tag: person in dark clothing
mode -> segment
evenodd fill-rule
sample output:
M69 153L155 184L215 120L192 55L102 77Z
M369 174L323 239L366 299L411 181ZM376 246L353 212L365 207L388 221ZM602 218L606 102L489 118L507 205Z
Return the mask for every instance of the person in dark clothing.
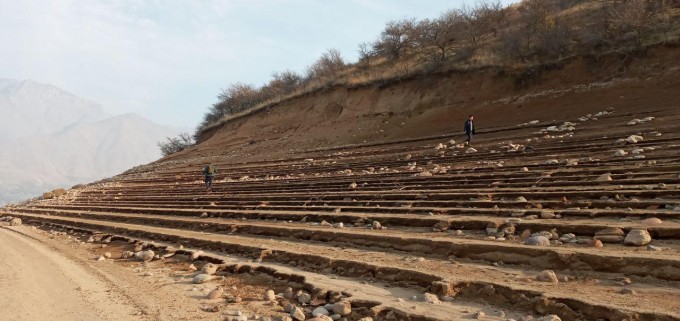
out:
M470 115L468 119L465 122L464 127L464 131L467 136L467 140L466 141L468 146L471 146L472 137L475 133L474 123L473 122L474 116Z
M214 165L213 164L209 164L204 167L203 172L205 178L204 180L207 191L211 191L212 184L216 173L216 169Z

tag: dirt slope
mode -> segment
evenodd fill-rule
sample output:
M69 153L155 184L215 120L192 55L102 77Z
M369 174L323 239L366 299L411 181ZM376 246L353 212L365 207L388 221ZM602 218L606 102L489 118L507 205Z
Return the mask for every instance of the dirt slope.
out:
M335 319L393 321L481 319L494 320L680 320L680 115L677 97L680 86L678 48L658 48L638 57L605 57L600 60L576 59L521 77L490 70L406 80L391 85L334 89L291 100L274 108L232 121L205 137L201 144L155 163L136 168L113 179L73 190L56 199L35 201L2 209L0 220L17 217L30 224L84 238L92 234L96 245L117 242L112 262L121 266L140 264L117 255L125 250L153 249L159 256L147 264L183 273L167 283L185 287L191 280L190 263L199 269L209 262L218 265L217 277L198 290L221 286L228 288L247 279L246 291L233 290L208 303L212 312L194 311L195 316L239 320L229 312L238 309L281 320L296 313L299 320L313 320L313 312L350 303L352 311ZM461 143L462 120L472 111L476 116L478 133L472 150ZM202 186L200 170L209 161L219 169L216 184L210 192ZM268 303L261 295L268 287L281 294Z

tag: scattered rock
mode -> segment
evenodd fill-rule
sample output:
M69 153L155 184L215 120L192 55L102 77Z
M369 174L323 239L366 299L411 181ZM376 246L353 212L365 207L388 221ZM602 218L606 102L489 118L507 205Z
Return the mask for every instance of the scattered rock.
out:
M527 239L524 243L525 245L540 246L546 246L550 245L550 239L547 237L540 235L536 235L538 236L532 236Z
M434 175L431 172L427 171L423 171L418 174L418 176L423 177L430 177Z
M217 271L218 267L216 264L210 263L206 263L201 269L201 273L203 274L214 275Z
M216 288L209 292L208 296L207 294L207 299L208 299L212 300L221 298L224 292L223 288L221 287L216 287Z
M141 251L135 254L135 258L140 261L148 262L152 260L155 256L155 255L154 251L150 250L145 250L147 251Z
M312 316L316 317L323 316L327 316L329 315L329 311L325 309L325 308L321 306L322 307L318 307L312 311Z
M526 203L528 202L526 198L522 196L518 196L520 197L517 197L515 201L519 203Z
M305 314L302 308L295 306L291 309L290 314L290 315L294 320L303 321L307 318L306 317Z
M271 290L267 290L264 295L263 298L264 301L271 302L276 300L276 296L273 290L269 289ZM292 293L292 288L291 291Z
M477 319L481 319L485 317L487 315L482 311L477 311L479 312L475 313L474 318Z
M447 231L450 227L450 223L447 221L445 221L443 220L438 222L433 226L432 230L435 232L440 232Z
M332 310L333 313L338 314L342 316L345 316L351 313L352 309L351 308L351 304L347 301L341 301L334 303Z
M661 219L657 218L648 218L644 220L640 223L647 225L658 225L663 223Z
M424 296L424 302L431 304L440 304L441 302L437 296L437 295L430 293L425 293Z
M471 147L469 148L465 151L466 154L475 153L478 151L474 148Z
M554 213L546 211L542 211L544 212L541 212L540 217L543 219L551 219L555 218L556 215Z
M649 233L646 229L636 228L630 231L624 240L624 244L637 246L641 246L646 245L651 242L652 239Z
M629 154L625 151L621 149L620 149L615 152L615 156L620 157L622 157L627 155Z
M638 135L632 135L627 138L626 137L626 142L633 144L637 143L641 141L643 141L643 137Z
M196 284L202 284L212 280L213 276L212 275L204 274L197 274L192 280L193 283Z
M113 255L109 252L105 252L103 255L106 259L110 259L112 256Z
M198 250L198 251L193 252L190 257L192 261L196 260L203 255L204 255L204 252L202 250Z
M624 287L620 292L621 294L625 294L636 295L637 293L633 289L626 287Z
M625 234L623 230L617 227L610 227L599 231L595 233L594 239L606 243L619 243L623 241Z
M21 218L12 218L10 221L10 226L20 226L22 225L22 221Z
M601 240L594 239L587 243L589 247L602 248L603 246L603 244Z
M298 302L299 302L302 304L309 304L311 301L311 295L307 293L301 293L297 298Z
M130 251L124 251L121 255L121 259L129 259L134 257L135 256L134 252Z
M605 181L612 181L611 173L607 173L600 176L595 180L600 182Z
M536 280L542 282L559 283L559 281L554 271L549 270L545 270L541 272L536 276Z
M548 315L543 317L542 317L537 320L538 321L561 321L561 319L556 315ZM530 318L529 320L531 320Z
M372 229L377 230L379 230L383 228L380 222L376 221L373 221L372 224Z

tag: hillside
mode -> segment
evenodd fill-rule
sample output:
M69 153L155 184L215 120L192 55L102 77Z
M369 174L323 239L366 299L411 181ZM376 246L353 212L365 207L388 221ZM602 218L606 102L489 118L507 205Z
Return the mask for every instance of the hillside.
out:
M527 0L507 8L511 23L499 30L488 29L468 62L449 60L435 70L403 71L404 64L417 60L434 47L402 52L401 60L380 53L362 69L360 64L346 64L331 50L310 68L311 82L290 72L275 74L273 81L259 88L238 83L224 90L197 131L197 145L105 180L73 188L55 199L37 200L0 209L0 221L31 226L12 228L46 243L108 275L127 275L135 298L150 298L135 316L143 320L306 321L438 321L452 320L541 321L680 321L680 99L680 48L677 41L659 41L657 28L607 30L606 45L583 49L573 37L567 53L554 55L541 52L538 37L523 41L522 52L502 63L479 63L478 57L501 58L504 49L497 46L508 31L526 31L529 13L544 12L539 4L563 5L560 10L546 14L533 25L543 38L561 30L557 21L568 22L573 30L584 30L589 22L615 17L603 1ZM669 10L671 2L615 1L630 19L661 3ZM476 132L472 147L464 144L463 121L474 114ZM201 171L207 163L217 167L214 187L207 191ZM407 20L388 24L387 29L421 24ZM646 22L676 21L658 12ZM669 34L679 34L673 23L665 25ZM318 78L326 66L340 68ZM646 10L629 10L634 3Z
M78 97L52 86L29 81L15 81L3 80L0 92L0 109L3 113L1 129L4 137L0 142L0 204L21 200L41 195L46 191L59 187L67 187L96 180L118 174L131 167L158 159L160 155L156 142L177 134L181 129L158 125L138 115L132 114L110 116L105 113L101 105Z
M3 217L17 217L57 236L55 242L93 239L88 251L100 253L105 244L116 266L175 280L177 285L190 284L203 271L216 267L218 276L188 292L204 290L194 303L197 318L221 317L235 321L232 310L280 319L286 314L311 321L312 310L339 311L349 320L449 320L454 319L531 320L680 320L680 202L679 111L677 97L680 86L680 48L662 45L635 56L616 55L578 58L514 75L489 69L409 79L384 86L332 87L230 121L205 134L201 144L97 184L72 190L62 197L3 209ZM462 121L471 113L476 115L477 133L473 150L462 145ZM209 194L201 184L200 168L210 161L218 167L217 184ZM149 263L136 263L124 254L147 249L160 254ZM261 300L267 288L279 293L272 305ZM216 299L202 299L215 286L224 290ZM161 309L153 311L162 319L179 320Z

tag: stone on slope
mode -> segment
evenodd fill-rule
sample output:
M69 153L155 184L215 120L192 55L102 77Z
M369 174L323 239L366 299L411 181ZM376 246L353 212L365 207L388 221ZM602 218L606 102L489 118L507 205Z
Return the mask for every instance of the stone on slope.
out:
M221 287L216 287L216 288L209 292L208 296L207 294L207 299L208 299L212 300L221 298L224 292L223 288Z
M22 225L22 221L21 218L12 218L10 221L10 226L18 226Z
M321 306L319 307L318 307L312 311L312 316L317 317L323 316L327 316L329 315L329 311L323 307Z
M550 244L550 239L544 236L540 235L535 235L537 236L532 236L527 239L524 243L525 245L540 246L549 246Z
M663 223L661 219L653 217L654 218L648 218L642 221L641 223L647 225L658 225Z
M294 319L300 321L304 321L306 318L305 314L302 308L295 306L291 309L290 314L290 316Z
M203 274L214 275L217 271L218 267L216 264L210 263L206 263L201 269L201 273Z
M609 227L595 233L594 239L606 243L621 243L624 239L625 232L621 229L617 227Z
M612 181L611 173L607 173L600 176L595 180L600 182L605 181Z
M635 228L630 231L624 240L624 244L628 245L641 246L646 245L651 242L652 239L649 233L646 229L639 228Z
M333 313L343 316L349 315L352 311L350 302L346 301L340 301L335 303L334 304L332 310Z
M276 296L273 290L269 289L271 290L267 290L264 295L263 298L264 301L268 301L269 302L274 301L276 300Z
M154 260L153 259L155 255L154 251L150 250L145 250L147 251L142 251L138 252L135 254L135 258L140 261L148 262L152 260Z
M213 276L212 275L204 274L197 274L192 280L193 283L196 284L202 284L212 280Z
M554 271L549 270L545 270L541 272L536 276L536 280L542 282L559 283L558 279Z
M643 137L638 135L630 135L626 140L628 143L633 144L637 143L641 141L643 141Z

